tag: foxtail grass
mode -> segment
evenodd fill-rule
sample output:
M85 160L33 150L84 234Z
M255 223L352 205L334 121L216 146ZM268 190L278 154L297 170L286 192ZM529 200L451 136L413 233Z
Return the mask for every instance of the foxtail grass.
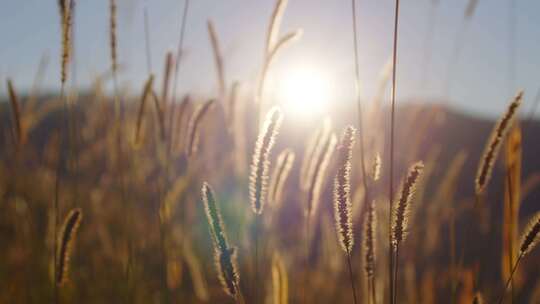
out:
M373 181L378 181L380 177L381 173L381 158L379 154L376 154L375 158L374 158L372 166L371 177Z
M284 186L294 162L295 158L294 152L290 149L285 149L279 154L277 158L276 165L272 174L269 190L269 203L273 205L275 208L279 207L282 202L283 192Z
M202 123L207 114L214 104L216 100L210 99L200 106L193 114L189 122L187 140L185 151L187 157L191 157L197 152L198 144L198 138L201 131Z
M187 20L189 9L190 0L185 0L184 3L183 11L180 21L181 19L179 30L179 39L177 47L177 50L175 58L174 75L172 94L172 102L175 102L176 97L176 93L178 82L178 75L182 58L183 52L183 46L186 27Z
M59 5L61 21L62 42L61 55L61 82L64 86L68 76L68 72L70 59L72 42L71 41L72 12L71 10L72 6L72 0L59 0Z
M58 241L57 257L56 274L56 285L61 286L67 282L68 274L69 262L72 250L73 245L72 245L76 237L78 229L82 219L82 210L78 208L70 211L68 215L66 216L60 235L61 238Z
M284 48L289 43L298 39L302 36L303 30L299 29L292 32L286 34L281 37L273 46L268 53L263 64L262 70L260 75L260 79L257 86L257 90L256 101L260 103L262 98L264 87L268 72L272 63L277 56L278 52Z
M151 94L152 98L154 102L154 107L156 112L159 135L159 137L162 142L166 140L165 111L165 105L160 101L158 96L156 92L152 89Z
M376 233L377 221L375 207L375 203L372 199L368 204L365 215L364 226L363 244L364 266L365 274L367 283L368 303L376 303L376 281L375 277L376 257L376 239L377 231Z
M355 141L355 134L356 130L351 126L346 127L342 136L336 149L336 159L337 169L334 180L334 212L339 243L342 249L346 252L352 291L354 303L357 303L355 283L351 263L351 254L354 243L354 238L352 226L352 207L350 189L350 177L352 154Z
M408 230L408 224L410 216L412 200L421 176L423 172L424 166L422 162L418 162L409 169L408 174L403 183L400 192L399 197L392 212L392 219L393 223L391 232L392 238L392 248L394 255L394 259L395 267L393 271L393 283L396 301L398 290L397 281L399 266L399 252L400 244L406 239Z
M226 84L225 75L224 62L216 30L212 21L208 19L207 26L213 53L215 66L216 66L216 71L219 91L219 95L222 103L225 98L226 94Z
M305 158L308 158L305 173L300 173L307 175L300 181L305 183L304 187L307 195L304 209L305 221L305 270L304 286L303 290L304 294L304 302L307 302L305 293L308 285L308 280L307 269L309 269L310 243L311 219L317 212L321 194L328 167L336 146L337 140L336 135L330 132L329 122L327 119L322 127L316 133L312 143L307 148Z
M491 178L494 164L497 158L501 146L509 130L512 125L522 100L523 94L521 90L514 98L503 115L495 125L485 147L476 173L475 186L475 192L477 196L483 194Z
M263 126L260 131L256 142L252 160L251 170L249 184L249 194L252 210L255 214L255 229L254 233L255 241L255 250L254 267L255 271L254 290L254 295L255 301L258 301L258 274L258 250L259 228L259 218L263 211L268 189L268 178L270 162L270 155L275 142L276 137L279 131L283 118L282 111L276 107L270 110L267 115Z
M170 132L171 140L170 138L172 151L179 151L183 148L186 134L185 129L187 119L186 118L188 114L188 110L192 105L191 97L189 95L185 95L181 102L177 107L174 115L175 115Z
M174 60L172 52L167 52L164 66L163 79L162 91L161 98L162 106L165 110L169 104L168 101L168 96L170 83L170 79L173 66Z
M357 124L359 140L359 152L361 174L364 191L364 199L361 208L364 209L370 201L370 195L368 183L368 176L366 167L365 152L365 132L363 126L363 109L361 91L360 73L359 54L358 44L357 23L356 4L356 0L351 0L352 33L353 43L355 74L355 89L357 109Z
M324 151L324 144L330 135L331 127L331 121L329 118L325 118L322 125L316 129L316 131L312 134L307 143L304 153L300 171L300 186L304 192L309 189L310 183L313 178L316 165Z
M267 29L267 35L265 43L262 66L258 78L255 91L255 104L257 108L258 115L257 120L257 126L260 122L260 119L264 110L262 102L262 97L267 76L271 65L277 54L285 45L301 36L302 32L300 29L286 34L279 38L279 29L281 21L287 2L286 0L277 0Z
M202 188L202 196L205 208L206 215L210 228L210 232L213 242L215 254L215 260L218 273L218 277L225 293L229 295L237 300L241 297L239 287L239 276L236 264L236 252L235 248L230 246L226 233L224 223L213 191L209 184L205 182Z
M524 230L521 238L518 256L513 266L502 293L498 301L499 304L503 303L504 297L509 286L513 278L515 272L522 258L532 251L538 244L540 240L540 212L537 212L532 218L527 226Z
M266 199L266 195L268 190L268 178L270 162L270 154L272 150L283 119L282 111L278 108L273 108L268 113L264 124L259 133L253 154L250 178L249 192L252 209L255 214L258 215L262 214Z
M270 19L270 23L267 29L267 33L265 45L265 53L267 54L271 51L272 47L277 39L278 36L282 18L286 7L288 3L288 0L277 0L273 11Z
M402 185L398 200L395 204L395 208L393 211L392 241L393 249L396 250L400 243L406 239L408 226L408 222L410 215L412 200L424 168L423 162L418 162L409 168L408 174Z
M311 218L317 211L320 200L321 193L324 181L331 158L336 148L337 140L335 134L331 133L325 136L324 141L318 143L317 151L312 160L313 161L311 171L308 175L307 193L307 197L305 209L305 214L307 219Z
M134 143L137 148L141 142L141 133L143 122L144 116L147 100L151 94L153 84L154 76L150 75L145 84L141 96L138 114L137 113L137 118L135 130Z
M111 70L116 74L118 66L117 51L117 33L116 35L117 28L117 24L116 20L117 10L116 0L110 0L109 3L109 36L110 50L111 66Z
M13 138L16 146L20 146L23 142L23 129L21 119L21 110L19 101L14 87L11 79L7 79L7 85L12 115L12 122L13 126L14 134Z

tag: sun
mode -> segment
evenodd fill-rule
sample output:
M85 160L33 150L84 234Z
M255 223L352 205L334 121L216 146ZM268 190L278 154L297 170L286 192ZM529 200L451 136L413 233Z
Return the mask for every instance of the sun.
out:
M324 113L331 97L332 85L331 80L327 77L323 71L313 67L297 67L299 68L287 69L278 79L277 84L277 100L287 112L300 117L309 117L317 116Z

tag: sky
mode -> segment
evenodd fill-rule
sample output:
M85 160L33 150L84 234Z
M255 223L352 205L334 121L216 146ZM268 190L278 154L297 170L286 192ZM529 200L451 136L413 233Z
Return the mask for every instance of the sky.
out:
M480 0L472 18L464 23L464 12L469 0L401 0L397 72L398 76L397 102L419 99L434 102L444 102L450 106L477 115L494 117L504 111L509 99L519 87L525 90L525 112L529 108L540 86L540 17L540 0ZM275 0L191 0L184 45L185 57L180 70L178 96L188 91L207 96L217 94L217 82L206 22L211 19L216 27L225 61L226 79L229 84L236 80L253 83L261 66L266 29ZM305 66L319 71L333 84L329 98L334 102L351 102L355 92L350 0L289 0L280 29L283 34L301 27L304 35L281 53L272 68L270 86L292 70ZM60 22L56 0L2 0L0 12L0 79L10 77L19 91L24 91L31 87L40 60L45 55L50 58L42 88L48 91L57 91L59 86ZM125 68L119 76L120 82L139 93L148 74L144 38L144 7L148 8L152 70L160 81L166 52L176 50L181 14L185 0L118 0L118 30L119 62ZM357 0L360 69L363 99L369 100L374 94L381 70L390 57L392 50L394 0ZM77 70L75 81L78 87L88 88L94 79L109 68L108 0L78 0L75 18L75 59ZM6 88L3 80L0 85L0 96L6 96ZM461 45L457 60L453 59L457 45ZM510 35L513 23L515 36Z

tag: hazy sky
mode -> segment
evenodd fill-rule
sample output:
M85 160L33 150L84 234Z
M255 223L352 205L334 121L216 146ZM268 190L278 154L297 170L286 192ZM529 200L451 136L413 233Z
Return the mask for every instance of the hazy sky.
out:
M508 99L517 88L525 88L527 110L540 85L540 2L536 0L479 0L477 10L464 31L462 51L458 61L452 65L454 74L450 96L451 105L482 115L497 115L504 109ZM216 26L224 55L228 82L235 80L253 80L260 65L266 26L274 4L274 0L229 0L225 1L191 0L185 44L186 56L182 66L179 92L192 91L207 95L217 93L212 55L205 22L211 18ZM449 65L468 0L440 0L431 23L429 15L433 0L402 0L400 31L398 77L398 99L402 100L420 97L432 100L444 99ZM354 95L350 0L289 0L281 29L282 33L301 27L305 33L300 40L282 52L273 69L274 78L297 66L311 66L324 72L334 83L333 102L346 102ZM30 86L42 54L51 56L44 84L45 89L56 90L59 85L59 50L60 40L57 0L3 0L0 6L0 78L12 77L19 91ZM128 84L138 93L147 74L144 42L143 7L147 5L150 18L151 46L153 71L160 76L166 51L176 49L181 12L185 0L118 0L119 12L119 61L128 68L120 75L121 83ZM365 97L373 96L379 73L391 54L392 21L394 0L358 0L361 75ZM108 0L78 0L76 16L76 41L77 83L86 88L95 76L107 70L109 64L108 31ZM515 46L515 84L510 82L509 19L512 2L515 6L516 27ZM432 29L431 61L424 75L427 30ZM5 86L2 80L0 94L5 95ZM423 75L427 76L427 83L422 84Z

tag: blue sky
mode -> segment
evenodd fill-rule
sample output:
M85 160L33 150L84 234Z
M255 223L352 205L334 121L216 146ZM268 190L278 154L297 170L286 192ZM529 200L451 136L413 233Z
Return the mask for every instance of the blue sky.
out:
M475 114L493 116L503 111L508 99L518 87L526 90L526 110L540 86L540 17L540 1L533 0L479 0L478 7L465 32L463 48L458 62L453 65L454 76L450 93L450 102L452 106ZM181 71L179 93L189 91L209 95L217 92L212 55L205 22L211 18L215 23L224 54L228 81L239 80L252 81L257 74L261 59L266 26L274 4L274 0L230 0L224 1L192 0L185 43L186 55ZM429 22L429 12L433 0L402 0L398 74L398 100L418 98L433 100L444 100L446 78L458 31L462 24L464 10L469 0L439 0L433 24ZM354 95L350 7L350 0L290 0L283 21L281 33L302 27L305 35L282 53L273 69L273 74L278 75L299 64L319 67L335 81L334 97L337 102L347 102ZM4 0L0 12L0 78L11 77L19 90L29 89L42 54L49 54L51 59L44 83L46 90L58 89L60 33L57 0ZM119 61L128 68L120 76L120 80L138 92L146 76L143 18L143 7L147 5L150 19L153 70L160 76L166 51L176 48L181 11L185 0L118 0L119 14ZM361 77L366 99L373 95L380 70L391 55L393 0L358 0ZM108 33L108 0L79 0L77 4L75 45L77 66L77 82L82 87L87 87L95 76L107 70L109 64ZM509 79L509 8L513 1L516 7L515 66L516 76L513 85ZM428 28L433 28L432 55L427 75L428 82L422 85L426 35ZM2 80L0 94L5 95L5 86Z

